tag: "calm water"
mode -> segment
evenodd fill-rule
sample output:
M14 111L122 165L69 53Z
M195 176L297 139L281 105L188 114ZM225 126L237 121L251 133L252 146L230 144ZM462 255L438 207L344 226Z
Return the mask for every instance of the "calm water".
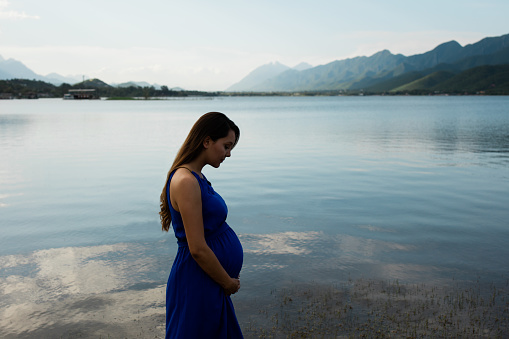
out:
M241 141L220 169L204 168L204 172L229 205L228 222L240 236L246 253L241 292L234 296L240 319L251 311L245 304L279 287L306 281L335 282L357 277L438 283L451 279L495 281L506 278L509 271L509 121L509 97L276 97L272 98L227 98L154 101L101 101L25 100L0 101L0 304L6 333L30 332L19 320L36 311L54 320L60 313L47 311L56 300L79 300L106 293L153 293L153 300L163 302L161 292L177 247L172 234L160 233L157 213L161 189L173 157L195 120L206 111L223 111L241 127Z

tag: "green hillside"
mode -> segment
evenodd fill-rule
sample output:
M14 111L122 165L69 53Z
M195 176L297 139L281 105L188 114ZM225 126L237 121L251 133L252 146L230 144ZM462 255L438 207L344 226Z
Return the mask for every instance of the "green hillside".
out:
M509 94L509 64L503 65L491 65L475 67L461 71L458 65L441 64L429 69L417 72L409 72L401 75L378 83L364 89L370 93L401 93L422 94L440 92L446 93L469 94L475 94L481 92L488 94Z
M475 43L462 47L457 41L450 41L442 44L430 51L420 54L407 57L400 54L394 55L389 50L384 50L366 58L366 56L334 61L330 63L301 71L289 70L281 73L254 86L250 87L249 91L268 92L309 92L344 91L372 93L389 92L402 92L428 91L464 71L482 66L500 65L509 63L509 34L501 36L485 38ZM481 84L456 88L448 86L446 90L458 93L465 88L483 88ZM448 83L452 86L453 82Z
M367 91L372 92L388 92L395 88L399 87L417 80L423 77L425 73L421 72L413 71L414 72L409 72L387 80L378 83L372 86L366 88Z
M434 86L430 89L446 92L455 92L459 93L466 92L470 93L479 92L484 92L488 94L509 94L509 64L505 65L491 66L482 66L467 70L456 75Z
M100 89L111 88L113 87L109 85L101 80L95 78L93 79L89 79L79 83L73 85L73 88L96 89Z
M480 66L491 65L500 65L509 63L509 46L493 54L485 55L481 55L469 57L463 59L456 63L455 64L459 69L464 70Z
M451 72L445 71L438 71L420 78L418 79L390 90L394 92L402 91L406 91L421 90L430 89L439 84L455 76L455 74Z
M39 92L52 91L55 87L54 85L41 81L37 80L17 79L10 80L0 80L0 91L4 93L28 93L32 92L36 93Z

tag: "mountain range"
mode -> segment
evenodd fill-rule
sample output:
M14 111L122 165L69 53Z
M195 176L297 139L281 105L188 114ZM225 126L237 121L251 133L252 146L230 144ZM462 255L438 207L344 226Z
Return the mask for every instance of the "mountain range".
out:
M38 80L50 83L55 85L59 85L63 83L67 83L72 84L82 81L80 77L76 76L63 76L56 73L51 73L45 76L37 74L26 66L21 62L14 59L5 59L0 55L0 80L19 79L25 79Z
M476 87L475 81L482 88L480 82L484 84L483 74L493 80L497 79L498 85L509 89L509 79L503 74L507 74L506 68L499 65L509 65L509 34L501 36L485 38L476 43L462 46L457 41L452 41L441 44L432 50L422 54L407 56L400 54L393 55L389 50L383 50L369 57L363 56L347 59L334 61L330 63L300 70L275 63L260 66L239 82L229 87L226 91L253 92L277 92L359 90L378 92L390 92L440 89L462 91L457 82L468 83L470 88ZM502 76L494 77L493 73L496 69Z
M21 62L11 58L6 60L0 55L0 80L20 79L39 80L58 86L64 83L71 84L77 84L85 80L81 76L63 76L56 73L51 73L45 76L40 75L34 72ZM118 87L128 87L132 86L137 87L148 87L152 86L159 90L162 86L155 84L150 84L146 82L136 82L132 81L127 83L115 84L111 84L111 86Z
M244 78L239 82L229 87L226 91L249 91L253 88L256 88L256 86L277 76L289 70L302 71L312 68L310 64L303 62L291 68L278 62L273 62L261 66L257 68L251 72Z
M489 92L494 94L509 93L509 34L496 37L487 37L475 43L464 46L455 41L446 42L425 53L408 56L393 54L387 50L380 51L371 56L363 56L335 61L314 67L306 63L302 63L294 67L289 67L278 62L269 63L256 68L240 81L226 89L226 92L299 92L358 91L377 93L384 92L392 93L409 92L415 93L424 92ZM6 60L0 56L0 80L17 79L30 79L44 81L58 86L64 83L75 84L83 81L77 76L64 76L54 73L44 76L36 74L21 62L13 59ZM129 82L111 85L120 88L133 86L138 87L151 87L147 82ZM159 84L152 87L160 89Z

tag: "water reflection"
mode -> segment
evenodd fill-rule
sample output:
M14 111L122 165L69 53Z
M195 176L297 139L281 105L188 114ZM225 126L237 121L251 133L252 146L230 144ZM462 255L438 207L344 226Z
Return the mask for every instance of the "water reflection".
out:
M158 196L169 162L197 115L215 105L241 124L243 138L233 157L218 171L205 172L230 205L230 223L240 235L246 253L242 279L242 292L235 296L236 303L259 302L272 289L310 280L331 283L357 277L433 283L461 275L466 279L480 273L489 278L507 270L507 225L509 144L507 98L368 98L234 98L208 102L66 103L61 101L15 102L0 115L0 252L5 254L37 252L0 257L0 337L58 337L73 333L96 337L113 333L130 338L140 318L156 331L163 322L164 286L177 245L168 236L164 241L157 225ZM71 247L79 245L137 241L149 242L85 247Z
M250 273L258 275L261 267L265 269L268 276L278 271L273 278L281 279L285 276L292 277L292 281L299 280L321 279L325 281L336 282L344 281L347 277L367 275L382 279L404 279L408 281L417 281L425 276L429 282L434 278L429 273L435 269L415 262L405 263L397 259L388 261L387 257L402 258L404 252L409 253L419 250L418 246L369 238L335 234L333 235L322 232L282 232L271 234L241 234L241 239L246 255L247 264L243 269L243 276L249 276ZM366 226L369 230L378 231L376 227ZM395 267L406 267L398 272ZM256 280L261 279L257 275Z
M24 141L26 137L31 131L33 120L30 116L22 115L0 115L0 149L10 147L18 147L24 145Z
M309 243L319 238L323 234L320 232L285 232L281 233L277 233L257 235L242 235L241 239L243 243L244 251L248 253L261 254L284 254L305 255L310 254L312 250L309 245Z
M164 285L162 281L154 281L153 277L158 275L160 270L153 255L148 253L148 248L140 244L118 244L100 246L51 249L38 251L28 255L12 255L0 257L0 337L9 338L60 337L67 334L82 335L86 337L110 336L131 337L135 327L137 331L143 326L147 332L141 337L146 337L152 332L161 334L164 318Z
M509 129L509 125L496 126L490 125L481 126L477 125L468 127L464 129L458 130L457 126L446 126L442 125L436 127L433 134L434 150L437 154L464 153L493 153L503 155L509 153L509 135L507 132Z
M507 119L507 106L503 104L505 99L483 102L484 106L480 107L481 101L456 99L445 101L435 107L431 99L427 104L425 99L400 99L397 106L392 106L392 101L373 98L367 101L357 102L358 107L344 107L338 102L336 116L325 116L312 124L314 128L317 124L324 131L316 141L317 151L328 146L331 153L343 152L351 152L357 155L381 157L402 156L406 160L414 154L426 159L430 157L442 161L449 159L449 164L453 166L462 166L466 157L468 165L483 166L506 166L509 149L509 123ZM502 162L497 159L488 164L489 156L481 157L479 153L489 153L496 158L501 156ZM304 130L296 135L306 135Z
M0 337L62 336L77 333L87 336L124 333L128 337L142 327L156 336L161 335L164 318L164 304L165 282L176 247L174 239L170 237L168 241L143 244L131 243L84 247L72 247L41 250L25 255L9 255L0 257ZM242 292L235 296L235 303L245 303L254 298L269 297L271 289L283 287L297 281L308 282L317 281L338 283L359 272L371 271L372 276L397 278L402 277L409 278L413 274L426 275L429 282L431 270L423 266L382 262L378 258L382 252L413 251L412 247L390 242L339 235L329 235L322 232L282 232L273 234L240 234L245 252L245 265L242 272ZM244 306L241 312L256 312ZM378 228L365 226L376 233Z

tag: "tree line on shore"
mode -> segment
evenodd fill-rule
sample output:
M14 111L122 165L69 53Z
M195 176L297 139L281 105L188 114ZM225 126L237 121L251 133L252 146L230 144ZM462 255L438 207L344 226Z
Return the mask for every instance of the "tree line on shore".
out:
M103 97L114 99L124 99L137 98L141 99L175 97L201 96L318 96L365 95L509 95L509 85L504 81L498 86L490 86L492 79L486 79L482 89L476 88L478 86L463 86L444 88L440 90L436 88L431 89L411 88L402 89L398 91L370 90L329 90L292 92L288 91L232 92L212 92L189 90L173 90L164 85L157 89L153 86L139 87L141 86L117 87L111 86L97 79L93 79L72 85L64 83L58 86L38 80L16 79L0 80L0 99L26 99L49 98L61 98L71 90L76 89L94 89L96 98ZM505 72L497 72L496 74L505 78Z
M97 79L93 79L72 85L65 83L58 86L38 80L18 79L12 79L10 80L0 80L0 98L8 99L21 98L61 98L71 90L76 89L94 89L96 97L121 98L141 98L174 97L199 96L213 96L218 94L213 92L178 90L171 90L166 85L157 90L154 86L139 87L141 86L117 87L111 86Z

